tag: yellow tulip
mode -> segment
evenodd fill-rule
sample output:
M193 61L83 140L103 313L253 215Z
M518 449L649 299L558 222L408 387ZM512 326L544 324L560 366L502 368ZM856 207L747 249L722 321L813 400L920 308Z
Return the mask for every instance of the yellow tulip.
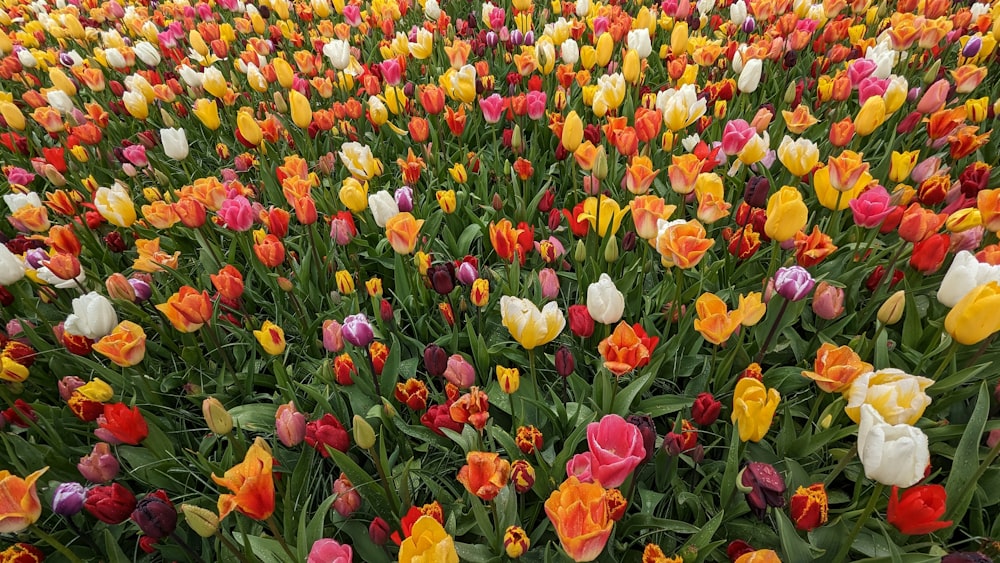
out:
M607 66L611 59L614 47L614 42L610 33L606 32L599 37L595 47L596 47L596 63L600 66Z
M128 113L136 119L143 120L148 117L148 104L146 98L139 92L125 91L122 96L122 100Z
M748 377L738 381L734 392L732 422L738 426L741 441L748 441L759 442L766 434L770 427L777 407L781 399L780 394L775 388L767 389L761 381Z
M1000 285L995 280L975 288L959 301L946 317L945 322L945 329L954 340L965 345L977 344L1000 330L1000 315L996 315L1000 307Z
M629 211L629 207L621 208L616 200L605 196L601 194L599 207L597 197L590 197L585 200L583 211L579 216L578 220L587 220L600 237L604 237L608 234L610 226L610 234L615 234L620 227L622 219Z
M26 126L26 121L25 117L19 108L11 102L7 101L2 101L0 104L0 114L11 128L19 130L24 130Z
M567 115L563 125L561 140L564 148L569 152L573 152L581 145L583 138L583 125L582 120L574 110Z
M432 561L436 563L459 563L459 558L455 547L453 538L446 532L441 524L431 516L421 516L413 526L411 533L401 544L398 559L399 563L412 563Z
M269 320L265 320L260 330L253 331L254 336L261 345L266 353L270 355L279 355L283 353L286 347L286 342L283 329Z
M892 151L890 159L889 179L896 184L906 180L918 161L920 154L920 150L913 151L906 151L901 153L897 151Z
M220 120L217 105L213 101L203 98L198 98L193 105L192 112L202 123L207 128L213 131L219 128L220 124Z
M356 214L363 212L368 206L368 182L362 183L353 177L349 177L344 180L338 195L341 202L351 211Z
M887 108L884 99L878 96L871 96L865 102L854 121L855 123L855 132L862 137L868 136L873 132L885 121Z
M312 112L309 101L305 96L296 90L292 89L288 94L290 110L293 122L301 129L307 129L312 121Z
M77 89L75 85L59 67L49 67L49 77L52 83L55 88L64 92L69 96L73 96L77 94Z
M781 242L789 240L806 225L808 218L808 209L803 200L801 193L795 188L791 186L784 186L769 198L766 213L765 232L771 239Z
M584 69L589 70L597 63L596 50L593 46L585 45L580 48L580 61L581 65Z
M625 55L623 63L623 73L625 81L633 85L637 83L640 77L641 63L638 53L635 50L631 49Z
M260 144L263 138L263 133L259 125L249 111L239 111L237 118L237 124L238 130L242 137L250 144L255 146Z
M819 150L817 145L811 140L803 138L793 141L787 134L782 140L777 151L778 158L781 162L790 172L796 176L802 177L811 172L818 162L819 158Z
M275 58L272 63L273 68L278 81L282 88L289 89L292 87L294 79L294 71L289 63L285 59Z
M675 24L671 33L670 46L673 55L677 56L686 51L688 40L689 30L688 23L685 21L675 23Z
M504 295L500 300L502 324L509 330L513 338L528 351L545 344L556 338L561 332L565 326L566 320L556 302L549 302L541 310L529 300Z

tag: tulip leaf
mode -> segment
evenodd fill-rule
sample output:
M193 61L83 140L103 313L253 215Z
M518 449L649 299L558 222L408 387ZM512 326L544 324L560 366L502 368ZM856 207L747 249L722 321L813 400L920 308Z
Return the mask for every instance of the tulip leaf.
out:
M733 429L731 435L731 440L728 445L728 450L726 460L726 465L721 484L721 502L720 506L724 510L727 508L732 495L736 489L736 481L739 469L741 454L741 442L737 424L733 424Z
M617 393L610 412L624 416L630 412L630 407L637 397L650 387L656 374L652 370L648 370L645 374L636 378L627 386ZM613 382L614 386L619 383Z
M398 296L406 296L411 295L411 290L409 282L409 273L403 262L402 255L398 253L395 253L394 258L394 272L393 281L395 285L395 294Z
M455 542L455 547L461 561L471 563L486 563L495 558L492 551L487 545L476 545L458 542Z
M264 563L286 563L287 557L277 540L239 532L233 532L233 535L239 545L243 545L245 542L249 544L252 550L254 556Z
M118 539L114 537L111 530L107 528L102 531L103 540L105 548L105 553L108 558L108 563L127 563L131 560L122 550Z
M696 548L699 552L707 547L711 542L716 532L721 525L725 515L725 511L721 511L711 519L696 533L690 538L683 548L677 551L682 552L691 547Z
M389 346L389 352L383 366L383 370L380 379L380 388L383 396L388 396L393 393L399 374L401 347L397 339L394 336Z
M273 431L275 422L275 414L279 405L258 403L256 404L245 404L236 406L229 410L229 414L233 419L234 424L243 430L254 432L269 432Z
M956 449L954 460L945 485L948 509L943 520L953 520L957 524L961 522L967 511L978 486L973 480L980 466L979 453L981 438L989 414L990 404L990 394L985 380L980 386L975 408ZM955 525L943 532L943 536L947 538L955 531Z
M319 539L324 537L323 532L325 521L330 508L336 499L336 495L334 494L327 497L323 502L316 510L311 519L308 518L309 505L304 506L299 516L297 540L297 551L300 553L308 553L313 543Z
M346 454L330 447L326 448L332 459L353 484L360 495L371 504L375 513L381 515L391 515L395 514L390 502L379 482L377 477L372 476L358 465Z
M822 555L825 551L814 547L807 541L802 539L799 535L793 524L783 509L777 509L772 512L776 519L782 549L785 561L811 561Z

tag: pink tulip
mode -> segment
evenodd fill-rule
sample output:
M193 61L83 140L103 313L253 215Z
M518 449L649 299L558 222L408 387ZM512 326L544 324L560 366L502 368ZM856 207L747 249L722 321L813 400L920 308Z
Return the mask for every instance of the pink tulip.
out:
M757 132L744 119L735 119L726 123L722 137L722 152L730 156L737 155L754 136Z
M605 487L619 487L646 456L643 438L638 428L617 415L607 415L598 422L590 423L587 428L587 438L592 461L591 469L595 480Z
M475 382L475 369L461 354L454 354L448 358L447 366L443 374L446 380L460 388L467 388L472 386Z
M567 463L566 470L567 478L575 476L582 482L588 483L593 482L594 478L592 471L593 458L589 451L573 456Z
M283 444L287 447L293 447L298 445L304 440L306 433L306 420L304 415L296 409L294 402L290 402L279 406L275 416L276 434L279 440Z
M527 102L527 112L530 119L535 120L541 119L545 114L546 108L547 96L544 91L531 91L526 94Z
M222 205L217 214L227 228L236 231L247 231L252 227L255 216L251 205L248 199L244 196L237 196L233 198L225 200Z
M925 114L931 114L943 108L951 85L947 79L940 79L927 88L917 105L916 111Z
M488 123L493 124L498 123L503 114L506 105L503 97L495 93L488 97L480 99L480 105L484 118Z
M855 224L865 228L874 228L879 226L882 222L895 208L891 201L891 196L884 187L879 185L864 192L849 202Z
M538 276L541 287L543 299L548 300L555 299L558 295L560 286L558 276L554 270L550 268L546 268L539 271Z
M863 79L869 77L877 68L877 63L872 60L862 58L854 61L848 70L848 77L852 86L858 86Z
M389 59L379 64L379 68L383 78L387 84L393 86L397 85L401 82L402 74L402 70L397 59Z
M338 543L335 540L323 538L316 541L313 545L308 556L307 563L352 563L353 559L353 552L351 546Z

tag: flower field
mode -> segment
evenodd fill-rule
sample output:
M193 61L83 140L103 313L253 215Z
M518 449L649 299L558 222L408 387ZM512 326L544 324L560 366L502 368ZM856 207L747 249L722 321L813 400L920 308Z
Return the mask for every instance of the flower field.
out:
M700 0L473 3L454 0L0 0L0 320L0 562L407 562L783 562L988 563L1000 557L1000 172L1000 138L991 130L1000 106L1000 3L947 0Z

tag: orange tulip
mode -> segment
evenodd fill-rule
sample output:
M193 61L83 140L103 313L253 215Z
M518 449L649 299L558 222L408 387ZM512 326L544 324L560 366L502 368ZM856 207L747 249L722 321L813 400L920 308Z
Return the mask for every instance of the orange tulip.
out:
M632 326L622 320L610 336L599 343L598 349L604 360L604 366L616 376L620 376L635 369L641 364L649 361L650 351L639 338Z
M1000 189L990 189L980 191L977 195L977 207L981 215L983 224L986 229L992 232L996 232L1000 231Z
M696 181L702 170L703 166L703 161L694 154L686 154L680 156L672 155L672 162L668 167L668 176L672 190L677 193L683 195L689 194L695 189Z
M714 239L706 238L706 232L701 223L696 220L685 221L677 220L669 223L661 228L656 239L656 247L661 255L661 260L665 267L677 266L683 269L691 268L697 265L707 251L714 243Z
M817 352L814 364L814 371L803 370L802 375L816 382L818 387L822 390L829 393L845 391L857 377L862 374L873 370L873 365L865 362L848 346L837 347L829 343L824 343Z
M41 505L37 495L35 483L48 469L47 467L32 473L23 479L5 470L0 471L0 533L15 533L23 531L39 519L41 512Z
M490 416L489 411L488 395L475 386L472 386L468 392L457 399L449 408L449 414L453 420L462 424L467 422L477 429L481 431L484 427Z
M658 233L657 221L661 219L667 220L676 209L676 205L666 205L662 197L651 195L643 195L635 198L630 202L631 215L636 228L636 232L642 239L647 240L655 239Z
M111 333L105 336L93 345L93 350L103 355L117 365L124 367L134 366L143 360L146 348L146 335L141 326L130 321L123 321L115 327Z
M180 252L176 251L172 254L162 251L159 243L160 237L151 240L143 239L136 239L136 248L138 252L138 256L133 265L133 269L140 271L152 273L162 271L163 266L176 270Z
M163 313L178 331L186 333L193 332L199 329L212 318L213 311L211 301L206 291L199 292L190 286L184 286L169 298L167 303L156 305L157 309Z
M719 345L727 341L734 332L740 327L743 316L739 309L732 312L728 311L727 305L718 297L711 293L704 293L696 300L696 310L699 318L694 320L694 328L709 342Z
M273 458L270 449L262 437L257 437L254 443L247 452L244 461L225 472L223 477L212 475L212 480L236 494L221 494L218 501L219 518L224 519L233 509L255 520L265 520L271 516L275 507L275 491L272 472Z
M595 560L604 549L609 538L614 523L610 517L604 488L597 483L582 483L574 475L562 483L558 489L552 493L544 505L546 513L553 524L563 549L572 560L578 562L587 562Z
M499 454L486 452L473 451L467 454L467 464L462 467L457 476L457 480L464 485L467 491L485 501L493 500L499 493L502 488L506 486L510 472L510 463L506 460L500 459Z
M255 243L253 246L253 250L259 261L267 267L274 268L278 266L284 261L285 255L285 249L283 244L279 238L273 234L268 234L264 235L262 231L258 231L263 235L258 237L257 232L254 233Z
M421 226L424 224L424 220L417 220L409 212L402 212L389 219L386 224L386 235L392 247L397 253L404 254L408 254L412 253L415 247Z
M626 187L632 194L643 194L647 193L660 170L654 170L652 166L652 162L649 157L641 156L637 156L632 158L630 165L625 170Z

